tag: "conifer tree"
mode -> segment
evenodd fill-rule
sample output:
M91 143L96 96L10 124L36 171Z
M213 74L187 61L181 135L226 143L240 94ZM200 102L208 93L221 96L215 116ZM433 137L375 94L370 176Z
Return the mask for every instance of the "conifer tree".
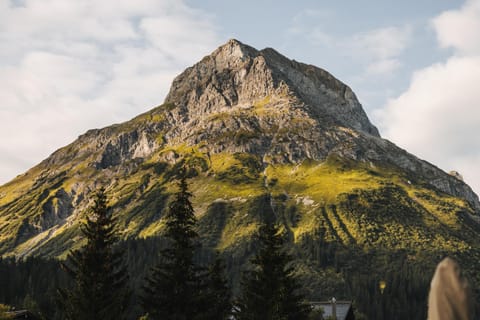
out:
M264 224L259 231L259 241L260 247L258 252L251 261L254 268L244 273L242 281L242 290L240 298L236 306L236 319L241 320L298 320L307 319L310 312L309 306L304 303L304 297L298 293L299 287L293 275L293 270L289 265L292 259L283 249L283 240L276 227L272 224Z
M204 310L200 310L198 320L222 320L229 319L232 313L231 292L225 274L225 265L223 260L217 254L216 258L209 268L204 278L205 283L203 287L203 292L200 293L203 301L202 305Z
M73 287L59 290L59 303L64 312L64 318L70 320L89 320L122 319L126 318L125 312L131 292L128 287L128 276L121 252L114 249L114 245L117 239L115 233L115 222L107 205L105 190L102 188L95 194L94 203L86 217L81 230L87 241L86 245L79 250L71 252L62 266L67 273L74 281Z
M194 263L194 256L198 235L194 229L196 220L190 199L192 195L189 191L185 176L183 175L178 184L179 189L170 205L165 217L166 221L166 236L169 241L167 248L161 251L161 263L152 269L151 275L147 277L142 300L142 304L150 319L175 320L189 320L198 318L201 309L199 292L202 292L202 283L198 267Z

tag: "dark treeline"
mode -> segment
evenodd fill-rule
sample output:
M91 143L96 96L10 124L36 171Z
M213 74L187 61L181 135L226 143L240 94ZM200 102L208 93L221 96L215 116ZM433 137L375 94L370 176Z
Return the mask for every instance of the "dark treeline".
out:
M18 309L26 309L30 310L46 319L63 319L55 303L56 292L58 288L71 286L72 280L68 278L61 266L59 261L52 259L47 259L36 257L31 257L19 260L12 258L0 259L0 302L12 306ZM137 293L141 292L146 277L152 268L160 262L159 252L166 247L167 241L162 237L149 237L151 238L123 241L117 244L119 250L126 252L125 259L130 275L129 282L133 292ZM215 251L204 248L198 252L195 258L198 263L206 266L215 261ZM129 318L135 319L143 313L138 294L133 294L130 299ZM223 263L228 266L236 264L236 259L227 256ZM230 284L232 277L227 277Z
M367 319L426 319L428 290L431 277L433 271L406 262L399 257L391 258L391 271L379 273L365 261L365 265L355 270L344 270L346 287L343 292L339 292L338 298L354 299L355 309L365 315ZM20 309L26 308L47 319L63 319L55 304L56 288L69 286L71 282L62 270L58 261L32 257L18 262L11 258L0 260L0 301ZM141 292L145 277L149 274L150 269L159 263L159 257L158 252L165 247L165 240L161 238L147 238L123 242L119 245L126 251L126 260L128 265L130 277L130 283L133 292ZM128 319L137 319L143 312L138 295L134 294L131 299ZM215 259L215 253L204 249L197 259L205 264ZM379 287L380 281L386 281L386 286L382 295ZM226 261L232 262L233 257L226 257ZM229 275L229 282L233 278Z
M352 257L344 259L332 251L331 262L324 267L334 266L335 263L346 268L339 271L345 276L345 285L337 287L337 289L344 287L343 291L338 291L337 298L342 299L353 299L356 311L364 314L366 319L426 319L428 290L433 271L432 267L426 268L419 264L409 263L405 257L399 256L393 256L383 263L391 265L387 272L378 272L374 266L373 257L365 254L364 262L352 266L351 261L357 260ZM32 257L24 260L16 261L12 258L0 260L0 301L20 309L26 308L40 315L45 319L63 319L55 304L56 291L58 287L66 287L70 286L70 281L61 268L58 261ZM131 240L120 243L119 247L126 252L126 259L130 276L130 283L133 292L140 292L145 279L151 268L159 263L160 258L158 253L166 244L165 239L158 237ZM137 294L131 296L129 319L135 319L143 313ZM198 261L207 264L215 259L215 255L213 251L205 249L197 256ZM234 277L228 270L228 265L234 265L237 261L233 256L224 256L230 283ZM380 281L386 281L386 286L382 295L379 287ZM313 299L318 299L318 295L314 294Z
M59 261L53 260L49 260L35 257L31 257L23 260L17 261L12 258L0 259L0 302L14 307L17 309L28 309L46 319L60 319L56 314L55 296L57 288L65 286L69 283L68 278L61 270Z

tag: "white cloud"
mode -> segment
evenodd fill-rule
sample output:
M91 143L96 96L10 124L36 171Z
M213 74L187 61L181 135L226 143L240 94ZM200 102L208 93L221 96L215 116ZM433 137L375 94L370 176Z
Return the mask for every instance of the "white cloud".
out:
M386 74L390 73L397 69L401 66L401 62L397 59L393 58L386 58L371 63L367 66L366 70L366 74L373 75L378 74L376 75Z
M107 0L103 1L25 0L20 6L9 0L0 0L0 182L4 182L42 160L56 149L72 141L80 134L93 127L99 127L122 121L161 103L175 75L210 52L218 43L215 29L208 14L188 7L183 1L171 0Z
M353 57L361 57L367 63L366 70L366 74L376 74L378 75L391 73L402 65L401 64L399 57L410 43L412 30L408 25L403 27L388 27L376 29L354 35L344 43L344 47L351 53Z
M461 9L444 12L433 20L432 23L437 33L437 38L441 46L446 48L453 47L459 53L468 55L471 54L480 54L480 0L469 0Z
M480 28L470 30L471 26L480 25L479 1L469 1L461 9L445 12L432 20L440 46L454 48L454 54L443 63L438 63L417 71L413 76L409 88L397 98L389 101L385 108L376 114L378 121L385 136L413 153L434 163L446 170L456 170L463 174L466 181L478 192L480 191L480 176L478 168L480 164L480 95L480 52L478 48L480 41Z
M390 74L401 66L401 62L400 57L411 42L412 36L412 28L410 25L381 27L364 31L360 31L351 35L344 35L334 34L331 32L329 22L332 23L332 13L319 11L308 10L304 10L294 17L291 25L287 33L288 36L295 40L299 37L305 38L308 42L325 50L333 52L337 55L343 56L362 65L364 73L362 77L374 75L375 76L384 76Z
M373 56L380 59L385 59L399 55L405 48L408 44L410 37L411 31L409 27L405 27L401 28L397 27L387 27L369 31L367 32L358 34L353 36L352 41L354 44L353 46L363 50ZM361 50L358 54L362 54Z
M291 24L287 31L287 36L293 39L304 38L310 43L317 46L323 46L331 49L331 48L335 46L336 40L330 33L325 30L329 29L325 27L328 21L332 19L333 13L329 11L325 11L309 9L306 9L301 11L292 18Z

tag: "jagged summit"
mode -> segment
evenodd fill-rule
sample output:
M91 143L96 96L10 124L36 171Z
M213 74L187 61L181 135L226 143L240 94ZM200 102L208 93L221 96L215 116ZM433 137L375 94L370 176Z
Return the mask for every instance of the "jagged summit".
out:
M189 110L196 115L200 115L217 112L226 107L244 106L268 98L281 100L287 98L294 104L305 109L312 117L323 118L340 125L374 135L379 136L378 130L371 124L357 99L351 89L324 70L288 59L273 49L269 48L259 51L236 40L232 39L196 64L192 67L187 69L174 80L170 91L165 101L178 104L182 106L189 106Z

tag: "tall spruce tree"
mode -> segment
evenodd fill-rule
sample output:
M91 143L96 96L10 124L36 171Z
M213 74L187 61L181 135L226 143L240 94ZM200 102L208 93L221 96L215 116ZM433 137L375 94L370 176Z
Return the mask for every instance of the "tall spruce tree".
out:
M283 239L278 230L273 224L269 223L262 226L259 231L259 241L260 247L258 252L251 261L253 269L245 272L242 279L242 290L240 298L236 306L236 319L241 320L300 320L307 319L310 312L310 307L304 303L304 298L299 292L300 288L293 275L293 270L289 265L292 259L283 249Z
M73 288L59 289L59 303L64 312L64 318L70 320L86 320L125 319L130 292L128 285L128 274L123 261L123 254L113 248L116 241L115 222L107 205L105 190L102 188L95 194L94 203L86 217L81 229L87 240L86 245L79 250L71 252L62 266L67 273L74 281Z
M161 251L161 262L153 268L149 277L147 277L142 298L142 304L150 319L175 320L191 320L199 317L202 309L201 303L202 281L199 269L194 262L194 256L198 235L194 229L196 220L190 199L192 195L188 190L188 185L184 174L178 184L179 189L170 205L165 217L166 221L166 236L169 241L167 248Z

